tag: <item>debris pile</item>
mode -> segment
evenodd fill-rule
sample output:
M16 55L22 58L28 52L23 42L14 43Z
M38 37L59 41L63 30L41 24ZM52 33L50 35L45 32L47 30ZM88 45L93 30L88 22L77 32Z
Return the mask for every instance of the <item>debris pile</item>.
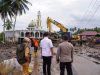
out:
M86 46L82 46L84 47L75 47L75 52L74 50L75 54L79 55L82 55L94 58L98 60L100 60L100 49L93 48Z
M14 57L16 57L16 46L14 45L1 45L0 43L0 62L2 62L4 60L10 59Z

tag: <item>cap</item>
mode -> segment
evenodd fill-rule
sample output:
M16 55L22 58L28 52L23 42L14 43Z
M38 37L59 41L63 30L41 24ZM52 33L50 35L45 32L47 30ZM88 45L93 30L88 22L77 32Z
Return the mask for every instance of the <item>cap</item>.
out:
M23 40L23 42L30 42L31 40L29 38L25 37Z

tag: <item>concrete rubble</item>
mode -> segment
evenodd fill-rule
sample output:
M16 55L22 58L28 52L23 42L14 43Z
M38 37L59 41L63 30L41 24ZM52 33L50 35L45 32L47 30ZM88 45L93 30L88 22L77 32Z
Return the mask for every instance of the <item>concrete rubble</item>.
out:
M100 48L96 49L97 48L92 48L87 46L83 46L81 47L75 47L74 52L74 54L85 57L90 59L90 57L92 61L93 59L97 62L100 63Z

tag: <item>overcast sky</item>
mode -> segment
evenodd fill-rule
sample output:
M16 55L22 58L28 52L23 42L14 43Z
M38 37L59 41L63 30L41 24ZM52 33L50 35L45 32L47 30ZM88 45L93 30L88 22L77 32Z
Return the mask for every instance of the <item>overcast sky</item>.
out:
M46 29L47 23L46 25L46 20L48 16L57 21L63 24L65 27L70 28L76 27L81 28L92 28L98 26L96 27L100 27L100 7L99 9L100 5L100 0L29 0L32 4L32 6L29 6L29 9L31 10L27 11L27 13L20 16L19 15L17 19L16 30L20 30L24 29L22 30L26 29L26 28L31 21L32 20L36 19L37 17L37 12L40 11L41 11L41 15L42 19L41 18L42 22L42 25L43 29ZM3 28L2 29L2 25L3 23L1 19L0 18L0 32L1 32ZM53 29L56 28L57 30L57 27L53 25Z

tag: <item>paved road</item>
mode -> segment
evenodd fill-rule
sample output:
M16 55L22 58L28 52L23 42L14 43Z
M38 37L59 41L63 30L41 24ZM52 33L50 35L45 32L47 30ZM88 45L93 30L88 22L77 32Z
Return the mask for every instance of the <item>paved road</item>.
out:
M72 65L73 65L73 74L76 75L100 75L100 65L97 64L93 62L82 57L78 56L75 55L74 57L74 61ZM59 71L60 73L59 69L59 65L57 63L56 65L55 58L53 58L52 71L52 75L59 75ZM67 74L66 73L66 75L67 75Z
M97 64L92 61L90 61L89 57L88 60L85 56L85 58L80 56L74 55L74 61L72 65L74 66L72 66L73 68L73 74L76 75L100 75L100 64ZM53 61L53 63L52 70L53 68L52 72L53 70L53 75L59 75L59 65L58 64L54 64L56 63L55 58L54 56ZM56 54L56 50L57 50L55 47L55 52ZM66 75L67 75L67 74L66 73Z
M73 74L76 75L100 75L100 64L97 64L83 57L78 56L74 55L74 61L72 65L73 65ZM54 56L52 60L52 68L51 72L52 70L52 75L60 75L59 72L60 74L59 66L60 65L56 63L55 56ZM38 75L42 75L43 74L42 69L42 63L41 59L39 60L40 62L41 67L40 65L40 72L39 70L40 74L39 72ZM67 74L66 73L66 75L67 75Z
M73 66L75 73L75 75L100 75L100 64L97 64L85 58L78 56L74 56L74 61Z
M97 64L92 61L88 60L85 56L85 58L81 56L74 55L74 61L72 65L73 71L73 75L100 75L100 64ZM60 75L59 64L56 63L56 56L53 56L52 63L51 72L52 70L52 75ZM33 74L36 75L43 75L42 66L42 60L40 56L36 59L38 60L37 61L39 64L40 65L39 68L38 74ZM56 47L55 50L55 54L57 50L57 49ZM35 71L33 68L34 71L32 72L36 72ZM33 62L35 61L34 59ZM34 64L35 66L35 63L33 63ZM40 55L40 53L38 54ZM65 74L67 75L67 73ZM38 64L36 64L36 65L37 65ZM35 69L36 69L36 68L35 67Z

